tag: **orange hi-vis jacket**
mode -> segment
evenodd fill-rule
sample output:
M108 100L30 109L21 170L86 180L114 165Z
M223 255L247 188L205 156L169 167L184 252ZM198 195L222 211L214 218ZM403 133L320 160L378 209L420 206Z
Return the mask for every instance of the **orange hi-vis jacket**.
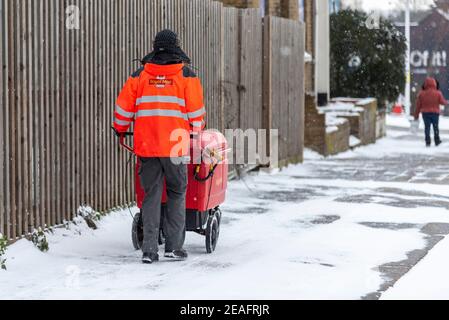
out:
M190 135L188 131L200 132L204 127L204 119L206 112L203 100L203 90L199 79L192 70L183 64L165 65L159 65L148 63L143 68L138 70L129 78L119 96L116 103L114 127L120 133L126 132L134 120L134 151L138 157L157 157L162 158L187 156L189 152ZM178 132L185 132L183 139ZM173 150L178 150L173 155Z

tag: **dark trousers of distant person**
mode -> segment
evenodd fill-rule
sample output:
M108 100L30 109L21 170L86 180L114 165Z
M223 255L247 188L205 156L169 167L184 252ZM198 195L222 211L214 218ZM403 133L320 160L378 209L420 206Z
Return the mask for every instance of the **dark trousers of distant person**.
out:
M425 125L425 132L426 146L430 146L432 141L431 136L431 129L433 126L435 144L437 145L441 144L440 136L439 131L439 119L440 115L437 113L423 113L423 118Z

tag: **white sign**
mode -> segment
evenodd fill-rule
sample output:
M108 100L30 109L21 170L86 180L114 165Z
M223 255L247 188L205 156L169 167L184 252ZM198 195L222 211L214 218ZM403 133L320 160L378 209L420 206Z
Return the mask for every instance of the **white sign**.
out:
M411 52L411 65L416 68L439 67L447 67L447 52L443 50L444 51L437 51L429 52L428 50L422 51L416 50Z

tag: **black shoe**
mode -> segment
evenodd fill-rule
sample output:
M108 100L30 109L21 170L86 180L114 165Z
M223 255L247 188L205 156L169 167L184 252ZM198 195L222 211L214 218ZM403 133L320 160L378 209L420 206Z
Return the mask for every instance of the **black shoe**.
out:
M184 260L188 258L188 255L186 251L182 249L181 250L167 251L164 256L167 258L180 260Z
M429 148L431 147L431 144L430 143L426 143L426 147Z
M438 141L435 143L437 147L442 144L442 141Z
M142 262L145 264L151 264L155 262L159 261L159 255L157 254L150 254L144 253L142 258Z

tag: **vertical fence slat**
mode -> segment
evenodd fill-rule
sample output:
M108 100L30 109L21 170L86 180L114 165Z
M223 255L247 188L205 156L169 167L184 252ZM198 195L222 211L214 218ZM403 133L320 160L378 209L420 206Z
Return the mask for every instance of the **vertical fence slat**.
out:
M3 164L4 172L4 180L3 182L5 187L4 202L4 216L3 220L5 237L11 238L10 216L11 212L10 177L10 124L9 120L10 98L9 89L11 86L9 75L10 75L10 59L9 57L11 44L9 34L10 36L9 27L10 27L8 18L10 11L10 4L8 0L3 0L3 13L5 18L2 22L4 31L3 33L4 41L3 55L4 63L4 80L5 78L4 90L5 94L3 99L4 103L3 110L4 108L4 116L3 121L4 127L2 127L4 135L5 146L4 151L4 160Z
M107 30L107 26L109 7L109 5L103 0L100 7L104 8L102 21L101 40L103 45L102 56L100 60L103 64L102 69L102 78L103 90L101 91L102 97L102 104L100 116L101 120L101 136L103 137L102 150L100 157L100 167L102 171L100 177L102 184L101 197L102 195L101 208L101 212L107 209L108 198L107 194L108 166L108 161L107 156L109 143L110 139L109 134L109 130L107 130L107 114L110 114L107 107L108 103L108 92L109 88L108 83L108 67L109 60L107 44L109 40Z
M76 206L75 203L75 192L73 187L74 185L75 177L73 174L74 160L72 156L73 144L72 138L73 136L73 124L74 120L73 113L74 88L73 77L73 41L73 32L67 28L65 24L64 34L65 33L64 49L67 59L65 66L65 89L66 93L65 100L67 118L67 122L65 128L66 143L65 158L66 159L65 166L66 186L68 195L67 199L70 212L67 212L67 219L69 220L74 212ZM67 12L69 5L69 0L64 0L65 16L67 20Z
M4 146L6 145L5 132L4 132L6 128L4 120L6 105L5 100L6 94L5 77L4 73L6 69L6 61L5 63L6 54L5 50L6 46L6 34L4 25L5 19L5 14L4 16L5 8L5 0L0 0L0 141L4 144L0 149L0 234L5 235L5 214L4 197L6 193L4 158L5 154L4 150L5 150Z
M17 214L17 201L16 197L17 191L17 171L16 160L17 156L16 137L17 132L16 117L16 112L15 112L17 104L16 97L17 84L16 83L16 60L17 41L15 37L17 14L17 10L15 1L9 0L10 16L9 21L8 36L10 40L9 51L9 63L10 67L9 72L9 82L10 86L9 95L9 112L10 134L10 142L11 152L9 160L10 164L10 186L11 190L10 195L10 199L11 205L9 213L9 222L11 238L16 240L17 232L16 216Z
M12 235L11 231L11 188L10 186L11 178L10 174L11 170L11 164L10 160L11 156L10 123L9 121L10 117L9 115L10 111L10 101L11 97L10 92L12 85L9 77L11 73L10 68L11 70L10 58L12 43L11 45L10 30L10 0L4 0L3 6L4 12L4 40L5 46L3 50L4 52L4 62L5 66L4 71L4 77L5 81L4 88L5 95L4 96L4 117L3 121L4 125L4 136L5 146L4 153L5 151L4 160L4 183L5 187L4 204L5 211L4 212L4 232L7 238L11 239Z
M119 7L119 0L113 0L114 2L112 18L112 24L114 32L112 39L113 50L111 50L113 53L113 59L112 61L113 65L117 65L119 62L119 25L116 18ZM112 200L114 203L118 203L117 198L116 185L117 187L117 156L118 144L115 138L113 145L112 153L111 157L112 159L111 174L112 172L111 180L111 184L114 188L111 194L113 195ZM113 89L113 95L116 96L118 91L118 72L119 68L115 68L113 71L112 83ZM115 103L115 96L113 102ZM111 106L112 109L115 106Z
M65 0L58 0L59 6L59 19L58 23L59 27L59 46L60 64L59 78L60 76L59 89L60 93L59 106L61 117L60 127L59 131L61 136L60 137L60 183L59 183L61 194L61 217L62 221L69 221L71 214L71 207L69 199L69 189L67 172L66 168L68 159L67 156L67 133L66 129L68 122L68 115L67 90L65 90L65 84L68 80L67 67L68 59L67 61L66 40L67 35L65 30L66 10Z
M37 151L38 159L36 167L37 169L36 176L38 180L35 182L38 184L39 202L40 226L44 226L46 223L46 203L45 182L45 172L44 151L45 147L44 143L45 125L43 120L46 119L44 104L44 83L43 79L44 71L43 56L44 58L43 25L43 15L44 5L43 1L38 1L36 8L36 46L37 54L36 68L37 72L36 77L36 102L39 107L37 110L38 116L37 128L38 138L37 142L39 147Z
M61 99L61 83L62 79L61 78L62 56L60 48L60 44L63 39L61 38L60 25L61 14L60 9L60 0L55 0L54 3L54 29L53 33L54 41L54 57L53 61L55 64L55 75L56 81L54 91L55 89L55 95L54 99L55 107L55 158L56 158L55 165L55 180L56 206L56 224L60 224L63 220L63 210L64 193L62 185L62 175L61 168L62 164L61 153L61 143L63 142L62 129L62 114L63 105Z
M68 30L71 39L68 50L72 53L70 70L71 74L71 85L72 89L71 104L71 122L70 141L71 139L70 156L72 163L71 170L69 174L72 181L71 187L73 194L73 205L76 210L78 206L83 205L83 189L84 179L81 179L81 164L84 160L84 155L87 151L87 145L84 150L80 150L82 137L80 130L80 125L82 114L79 110L80 105L85 105L86 109L84 113L87 112L87 107L89 102L87 94L84 90L87 81L85 69L88 68L85 58L82 43L82 38L86 38L88 30L86 28L87 24L88 14L86 7L88 1L76 0L71 3L78 7L81 13L80 30Z
M40 134L39 118L40 116L40 99L39 95L40 89L38 84L39 74L40 49L39 36L39 4L34 1L31 1L32 5L32 9L30 11L32 22L32 28L33 32L32 43L33 53L31 56L33 60L32 67L33 65L32 89L32 108L34 116L32 121L33 129L33 138L32 142L33 146L33 162L32 166L33 170L32 179L33 179L34 215L34 223L33 227L37 227L41 225L41 205L39 164L40 158L39 158L41 146L39 138Z
M21 2L17 1L16 4L16 33L16 65L17 85L16 108L19 112L16 116L16 144L17 156L15 161L16 165L16 182L17 180L16 189L16 212L17 236L23 235L23 226L24 218L26 214L24 209L25 205L24 196L25 191L24 187L24 170L25 162L23 146L24 135L23 132L25 128L23 123L24 117L22 113L24 110L24 102L25 98L24 91L25 86L24 79L24 70L25 66L23 58L24 36L23 29L23 7Z
M23 137L24 167L24 202L25 206L23 228L23 233L28 234L31 230L34 218L33 209L33 185L31 177L32 175L32 137L33 133L32 120L32 90L32 61L31 57L33 52L32 43L31 19L30 14L31 5L30 1L26 0L23 4L23 17L24 37L23 41L24 47L23 59L26 66L24 69L24 90L23 92L25 96L24 103L24 111L25 113L23 121L24 128Z
M100 161L99 154L99 150L103 137L99 134L100 124L99 114L101 113L101 103L100 88L102 87L101 78L102 66L99 64L102 47L101 39L99 38L99 34L101 27L101 19L100 15L103 15L102 8L100 7L101 1L93 0L92 7L91 21L89 28L93 29L92 42L88 42L86 46L87 51L89 48L89 43L95 43L96 45L91 49L93 56L91 74L92 72L93 85L91 86L93 99L93 103L89 107L91 117L87 120L89 129L89 135L87 138L87 143L92 145L92 150L89 154L89 166L92 178L86 188L87 199L89 199L87 203L93 208L100 210L101 182L99 178L99 167ZM99 191L93 193L92 191L94 187Z
M49 29L50 55L49 59L51 83L49 90L50 92L50 121L49 119L50 127L50 153L48 154L51 167L50 180L50 189L52 194L51 213L51 225L56 225L58 222L58 205L60 197L59 191L57 187L58 170L57 172L59 158L58 155L58 147L57 143L58 125L57 95L58 78L57 74L58 70L57 53L56 17L56 1L50 1L50 20Z
M93 43L94 25L92 25L94 12L92 10L94 0L89 0L85 1L81 1L84 14L83 32L80 41L81 60L82 78L86 80L81 84L80 93L80 104L77 108L79 113L78 134L79 138L78 143L79 146L77 150L83 150L79 167L79 180L81 192L79 205L93 205L90 201L90 197L88 193L88 186L93 182L92 173L90 169L90 158L95 145L94 141L89 141L91 128L92 109L95 102L94 94L96 85L93 79L93 62L95 51L95 46L90 47L89 44Z

